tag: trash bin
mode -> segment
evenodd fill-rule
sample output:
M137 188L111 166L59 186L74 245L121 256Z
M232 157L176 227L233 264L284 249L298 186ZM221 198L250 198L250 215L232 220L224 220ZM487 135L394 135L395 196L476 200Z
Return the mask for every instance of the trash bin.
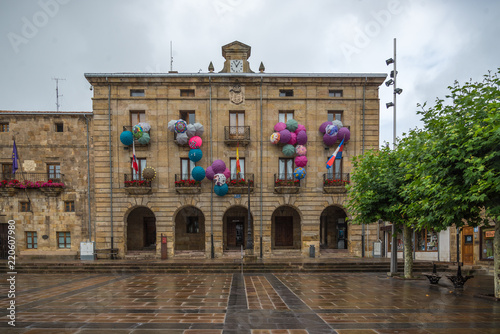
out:
M315 258L315 247L314 245L310 245L310 256L311 258Z

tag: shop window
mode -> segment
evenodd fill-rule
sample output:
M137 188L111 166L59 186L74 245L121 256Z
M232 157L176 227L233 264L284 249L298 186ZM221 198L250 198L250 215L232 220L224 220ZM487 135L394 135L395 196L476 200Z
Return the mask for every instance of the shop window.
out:
M494 247L493 249L495 232L494 228L481 228L481 260L494 260Z

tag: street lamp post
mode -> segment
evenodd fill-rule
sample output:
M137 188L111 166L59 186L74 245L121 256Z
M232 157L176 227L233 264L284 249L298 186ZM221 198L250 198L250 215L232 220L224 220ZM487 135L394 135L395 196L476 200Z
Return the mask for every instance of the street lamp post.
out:
M394 38L394 53L393 57L386 60L387 65L393 64L393 70L391 73L391 78L385 83L387 87L393 86L393 102L386 103L386 108L393 107L393 149L397 148L396 147L396 96L402 93L402 89L396 87L397 81L396 56L396 38ZM393 221L392 226L392 237L390 271L391 276L397 274L397 233L395 224Z

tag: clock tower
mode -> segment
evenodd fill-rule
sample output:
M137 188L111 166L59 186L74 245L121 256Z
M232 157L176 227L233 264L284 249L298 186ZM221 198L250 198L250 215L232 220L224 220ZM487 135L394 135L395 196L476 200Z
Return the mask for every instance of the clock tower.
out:
M248 60L250 56L251 52L251 47L238 41L235 41L226 45L222 46L222 54L225 59L223 70L218 73L254 73L250 68Z

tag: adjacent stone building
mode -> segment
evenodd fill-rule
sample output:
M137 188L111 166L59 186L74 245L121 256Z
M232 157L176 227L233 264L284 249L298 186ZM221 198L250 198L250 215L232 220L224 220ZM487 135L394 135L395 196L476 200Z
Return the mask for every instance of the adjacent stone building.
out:
M379 104L378 89L385 79L387 74L302 73L288 74L267 73L262 62L255 73L250 66L251 47L236 41L222 47L224 66L218 72L207 59L208 73L85 73L93 89L93 139L95 203L95 241L98 249L117 249L119 258L138 252L150 252L159 258L162 236L169 258L183 256L215 257L230 256L246 245L251 234L255 255L264 257L283 256L309 256L313 246L316 256L346 252L361 256L362 227L347 224L350 214L345 207L345 184L349 179L352 157L379 146ZM293 119L305 127L307 135L307 164L304 168L308 176L294 183L293 171L296 167L294 157L283 153L283 145L272 144L269 139L276 123ZM326 162L339 145L339 141L329 147L324 145L320 125L327 120L340 120L350 132L350 140L345 143L341 163L336 163L331 173L327 173ZM203 157L195 163L190 158L190 147L167 127L170 121L183 119L189 124L200 123L204 129L201 148ZM212 182L205 179L199 183L193 180L192 169L196 164L205 170L216 160L224 161L231 174L227 181L229 193L222 197L214 193ZM142 121L149 124L150 142L124 145L119 136ZM156 176L152 181L142 179L142 173L136 174L132 170L133 145L140 172L149 167L155 168ZM377 236L377 225L365 227L367 257ZM236 173L237 154L241 164L241 174ZM251 222L250 235L248 229L249 216Z

